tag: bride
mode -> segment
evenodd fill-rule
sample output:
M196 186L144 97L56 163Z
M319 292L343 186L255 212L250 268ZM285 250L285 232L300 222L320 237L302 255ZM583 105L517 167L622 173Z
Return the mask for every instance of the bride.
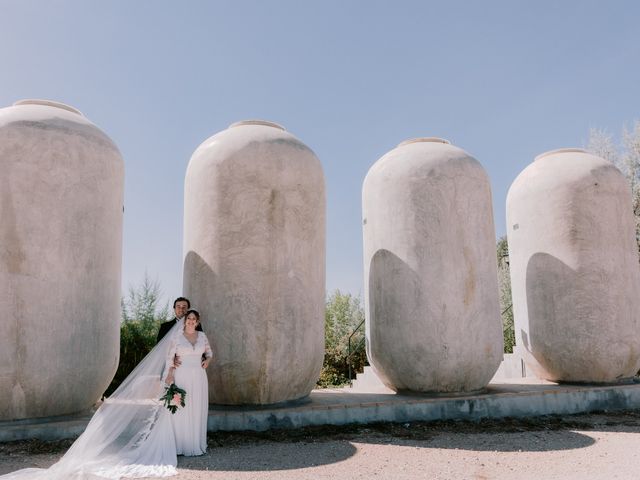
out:
M204 332L195 330L199 323L199 313L195 310L189 310L185 317L183 334L174 337L169 347L166 357L166 370L168 374L165 380L167 386L174 383L187 392L185 407L179 410L171 417L176 447L176 454L181 455L192 456L201 455L206 452L206 440L208 401L208 384L206 374L204 370L208 367L212 354L208 340ZM177 354L181 361L179 367L174 367L174 358Z
M189 310L184 320L179 320L95 413L84 432L74 443L61 460L47 469L29 468L1 476L1 480L95 480L150 477L169 477L177 474L177 455L200 455L206 452L206 427L208 403L208 389L205 371L213 355L205 333L196 331L200 317L197 311ZM186 391L185 406L172 415L160 402L165 386L172 383ZM180 359L178 367L173 363L176 354Z

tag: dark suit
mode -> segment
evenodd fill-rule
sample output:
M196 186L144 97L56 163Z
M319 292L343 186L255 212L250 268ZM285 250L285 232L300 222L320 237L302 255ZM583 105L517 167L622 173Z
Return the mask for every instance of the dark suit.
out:
M157 344L163 338L176 323L177 322L177 318L175 318L169 321L165 322L163 322L160 326L160 327L157 338ZM200 324L199 322L196 328L197 331L203 331Z

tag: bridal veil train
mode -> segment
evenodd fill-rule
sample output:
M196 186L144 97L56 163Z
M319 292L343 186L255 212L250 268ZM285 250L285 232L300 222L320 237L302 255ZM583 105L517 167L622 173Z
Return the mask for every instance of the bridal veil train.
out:
M140 363L109 398L105 400L95 413L84 432L58 462L47 469L29 468L0 476L1 480L94 480L149 477L166 477L176 475L177 456L175 439L171 421L171 413L158 401L163 392L162 374L165 366L167 352L172 342L182 331L185 322L181 319Z

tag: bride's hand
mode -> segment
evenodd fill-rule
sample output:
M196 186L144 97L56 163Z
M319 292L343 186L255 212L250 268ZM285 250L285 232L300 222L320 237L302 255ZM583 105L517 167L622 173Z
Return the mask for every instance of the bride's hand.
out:
M165 382L168 386L169 385L173 384L175 379L174 377L173 368L171 368L165 380Z
M173 367L176 368L180 367L181 363L182 363L180 357L176 354L174 357Z
M210 358L206 358L201 362L202 368L206 369L208 366L211 360Z

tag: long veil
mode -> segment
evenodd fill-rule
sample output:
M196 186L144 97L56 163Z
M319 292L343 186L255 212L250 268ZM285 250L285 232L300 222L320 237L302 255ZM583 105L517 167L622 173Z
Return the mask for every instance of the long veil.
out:
M47 469L28 468L0 476L1 480L94 480L149 477L164 477L176 475L177 456L170 414L159 400L163 392L163 374L171 341L182 330L183 320L179 320L165 336L138 365L109 398L105 400L95 413L83 433L58 462ZM68 388L82 388L71 384Z

